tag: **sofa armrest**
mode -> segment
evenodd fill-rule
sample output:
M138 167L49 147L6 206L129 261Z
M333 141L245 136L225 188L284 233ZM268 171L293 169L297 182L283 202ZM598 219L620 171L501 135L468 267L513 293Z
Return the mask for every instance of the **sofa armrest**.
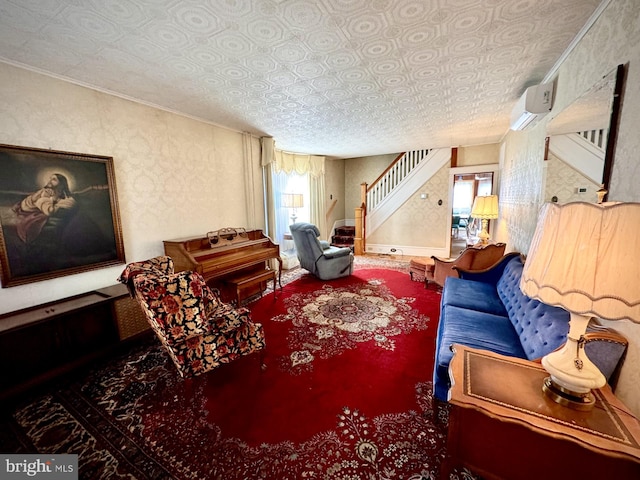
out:
M588 343L595 341L603 341L615 343L625 346L628 346L628 341L625 337L618 333L613 330L607 328L600 325L596 325L590 324L588 329L584 336L585 342Z
M597 323L596 319L592 319L584 336L586 353L591 361L596 365L601 372L606 377L608 385L615 389L619 375L626 353L628 345L628 340L616 331Z
M458 271L459 277L466 280L478 281L495 285L501 277L507 264L514 258L522 254L518 252L512 252L505 255L493 265L483 270L467 270L456 267L453 268Z

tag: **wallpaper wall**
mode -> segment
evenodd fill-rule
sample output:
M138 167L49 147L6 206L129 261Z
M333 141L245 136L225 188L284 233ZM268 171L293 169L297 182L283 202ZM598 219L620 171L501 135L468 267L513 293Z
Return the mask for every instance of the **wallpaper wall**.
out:
M345 165L343 159L333 159L327 158L325 161L325 190L326 198L325 202L328 216L326 224L329 236L335 223L344 224L345 218L352 218L344 216L345 210Z
M548 159L544 164L545 170L543 177L544 178L545 192L543 199L544 202L550 202L554 196L557 197L557 202L562 203L575 202L580 201L593 203L597 201L597 192L600 188L600 184L595 183L589 178L573 168L550 152ZM583 188L587 190L584 192L579 192Z
M247 225L243 134L152 108L4 64L0 65L0 121L1 143L109 156L113 157L127 261L137 260L164 253L162 240L204 234L210 230L227 226L262 227L264 215L260 214L254 225ZM0 314L114 284L123 267L114 267L38 283L0 289ZM253 138L248 140L256 157L252 165L259 171L259 141Z
M497 164L499 160L499 144L486 144L488 145L483 145L467 147L462 147L458 148L457 166L459 167L472 166L486 164Z
M367 245L379 244L384 245L429 247L440 249L445 247L447 222L450 211L448 198L449 186L449 166L443 167L428 181L393 215L374 232L367 236ZM425 193L429 196L425 199L420 198L421 193ZM442 205L438 205L438 200L442 200Z
M640 181L640 162L638 158L640 143L637 127L640 123L640 57L640 11L637 0L613 0L600 18L587 33L559 69L557 80L557 90L553 111L531 130L508 133L504 143L504 156L501 166L501 180L500 199L501 221L505 223L499 230L509 246L516 250L527 253L536 222L538 209L542 200L543 170L543 151L546 124L551 117L584 93L593 85L619 64L628 64L628 70L609 198L613 201L640 201L640 191L637 186ZM636 415L640 415L640 325L627 321L603 322L621 332L629 339L630 344L616 393Z

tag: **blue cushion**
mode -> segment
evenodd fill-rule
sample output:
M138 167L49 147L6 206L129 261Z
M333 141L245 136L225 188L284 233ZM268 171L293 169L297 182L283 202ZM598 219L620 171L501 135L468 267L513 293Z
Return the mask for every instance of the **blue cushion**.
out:
M509 318L518 336L526 358L530 360L535 360L553 351L565 343L569 327L570 314L562 308L551 306L530 298L523 294L519 286L523 265L518 257L509 263L497 285L498 294L508 313Z
M445 320L440 338L440 348L438 352L439 363L448 365L451 355L449 348L453 343L461 343L474 348L489 350L500 354L524 358L524 353L518 337L508 317L489 314L452 306L444 306Z
M449 305L502 316L507 316L507 312L497 293L495 285L488 283L465 280L454 277L447 277L442 295L442 305Z
M436 344L436 364L434 368L434 385L436 397L442 400L446 400L448 394L449 380L448 372L449 364L453 355L449 347L455 343L463 344L475 348L493 351L497 353L521 358L525 356L517 335L508 317L479 312L445 304L442 309Z

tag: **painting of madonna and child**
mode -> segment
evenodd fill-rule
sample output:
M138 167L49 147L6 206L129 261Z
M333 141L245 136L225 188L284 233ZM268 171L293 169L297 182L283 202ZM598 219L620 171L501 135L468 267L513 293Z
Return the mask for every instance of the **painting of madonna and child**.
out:
M124 253L113 170L113 159L109 157L0 145L0 220L1 224L0 247L1 287L7 287L95 269L124 262Z

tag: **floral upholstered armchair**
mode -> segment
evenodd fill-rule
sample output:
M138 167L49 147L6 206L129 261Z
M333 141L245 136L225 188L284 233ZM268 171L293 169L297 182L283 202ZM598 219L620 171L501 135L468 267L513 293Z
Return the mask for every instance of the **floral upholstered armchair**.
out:
M172 258L165 256L159 256L146 261L129 263L118 279L128 287L130 292L140 305L149 323L169 355L182 377L190 377L206 372L240 357L263 349L265 345L262 324L251 322L249 310L245 308L236 308L220 300L217 290L210 288L198 272L186 271L175 273Z

